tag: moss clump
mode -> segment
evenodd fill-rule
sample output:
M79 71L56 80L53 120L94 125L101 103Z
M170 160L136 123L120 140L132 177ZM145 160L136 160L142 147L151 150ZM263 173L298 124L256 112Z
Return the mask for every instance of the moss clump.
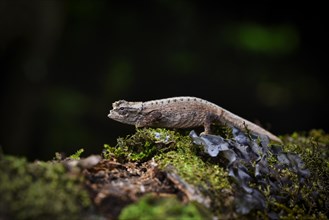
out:
M137 161L142 162L151 159L152 156L161 169L165 170L169 167L174 167L178 175L186 182L196 187L207 196L211 197L214 209L223 210L224 208L223 204L226 203L225 209L228 210L226 205L231 205L228 198L231 191L231 187L226 169L215 163L211 162L209 157L203 154L203 149L193 144L191 138L187 135L183 135L175 131L164 129L140 129L133 135L126 138L119 138L118 143L116 147L111 147L105 144L105 158L117 158L120 162L129 161Z
M231 196L232 190L231 184L230 184L227 170L218 163L212 163L209 157L202 155L202 154L197 146L193 145L189 137L187 137L189 141L185 140L186 137L180 137L184 140L179 147L175 150L163 153L155 156L154 159L158 163L160 168L165 169L169 166L173 166L178 175L185 181L193 186L198 188L203 194L211 199L211 209L215 215L219 215L224 218L226 214L228 214L233 207L233 201Z
M173 165L176 169L177 173L186 181L191 184L201 187L206 190L213 189L213 190L232 189L228 180L227 181L228 174L224 168L218 165L209 162L204 160L199 156L193 153L193 149L192 151L190 145L189 148L178 148L177 151L172 151L156 156L155 159L161 168L165 168L170 165Z
M61 163L41 162L29 163L23 158L19 158L11 156L1 156L0 159L0 218L7 219L78 219L82 216L83 210L90 205L90 201L88 193L82 187L82 178L69 174Z
M128 136L125 138L117 138L117 144L114 148L108 145L104 145L105 150L104 153L104 157L108 159L115 158L121 162L134 161L142 162L146 161L150 159L157 154L164 152L177 147L178 141L181 137L176 132L164 129L154 129L151 128L147 129L138 129L134 135Z
M226 180L227 174L224 168L204 160L204 157L200 155L201 150L198 146L194 146L190 137L171 130L163 129L154 129L150 128L138 130L134 135L124 138L119 138L118 143L116 147L110 147L109 145L105 145L105 158L113 158L113 157L122 161L138 161L140 162L154 158L161 168L165 168L169 165L173 165L177 169L178 173L183 179L192 184L196 184L204 187L208 189L211 188L218 190L225 188L230 188L230 183Z
M298 212L303 214L306 213L313 213L310 217L323 219L327 219L325 215L329 215L329 173L329 134L327 134L322 130L312 130L309 132L296 132L291 135L287 135L283 137L285 143L284 149L285 151L297 153L302 158L306 168L309 169L311 176L301 185L295 185L295 190L288 189L292 196L290 209L289 215L291 215ZM297 190L302 194L297 198L293 197L293 192Z
M119 217L120 220L130 220L141 219L146 220L161 219L165 219L178 220L183 219L196 220L211 219L209 215L199 210L197 206L193 203L189 203L185 205L180 202L174 198L158 198L150 196L145 196L136 203L128 206L122 211Z

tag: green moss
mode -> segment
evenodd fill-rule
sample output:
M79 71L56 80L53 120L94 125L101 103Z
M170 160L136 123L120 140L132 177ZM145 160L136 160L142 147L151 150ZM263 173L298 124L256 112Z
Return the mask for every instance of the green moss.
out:
M175 131L164 129L138 129L136 133L125 138L118 138L118 144L114 147L105 144L104 156L124 163L130 161L140 162L147 161L153 158L162 170L176 173L185 181L211 200L209 211L219 218L268 218L270 213L275 213L283 219L305 218L310 219L326 219L329 212L329 154L329 135L321 130L313 130L307 133L305 132L295 133L281 137L285 143L282 147L283 151L299 154L311 175L307 178L303 178L291 168L281 165L275 155L270 155L267 161L272 172L267 175L274 180L278 180L282 185L274 198L270 184L266 187L259 185L257 181L250 183L250 187L257 189L266 197L266 205L265 210L254 211L245 216L240 216L235 213L234 201L238 191L235 182L229 178L226 167L227 163L220 155L216 158L212 158L203 152L203 147L194 145L189 136ZM90 205L90 199L88 193L82 187L83 178L81 174L69 172L60 162L60 155L58 155L58 162L41 162L29 163L23 158L0 155L0 218L9 219L79 219ZM127 207L120 215L120 219L156 219L165 217L167 219L208 219L210 215L201 208L204 204L190 203L185 205L174 198L157 198L147 196L138 202ZM230 131L219 126L218 130L225 138L230 138ZM250 175L254 175L255 162L248 167ZM83 150L80 150L70 158L79 159ZM280 201L280 196L285 199Z
M204 212L200 211L196 205L192 203L189 203L185 205L180 202L174 198L160 198L152 196L145 196L136 203L128 206L122 211L119 217L120 220L136 220L141 219L145 220L162 219L181 220L179 219L190 220L198 220L211 219L209 214Z
M104 157L108 159L115 158L121 162L132 161L137 161L141 162L146 161L150 159L157 154L159 154L173 148L176 148L176 145L178 137L176 132L164 129L154 129L151 128L147 129L138 129L134 135L128 136L125 138L117 138L117 144L114 148L108 145L104 145L105 150L104 153Z
M59 163L43 162L28 163L24 158L19 158L11 156L2 156L0 159L0 198L1 202L0 207L0 218L11 219L78 219L86 208L90 205L90 201L88 193L81 186L82 181L81 177L70 175L66 170L63 165Z
M154 157L155 161L158 163L160 168L165 169L170 166L175 167L175 172L185 181L200 190L204 195L209 197L211 201L211 209L213 214L222 216L233 207L233 202L230 198L230 196L232 189L226 169L219 165L210 161L207 156L204 157L197 153L199 149L196 149L191 142L183 142L183 144L174 151L167 152Z
M140 162L151 159L153 157L161 169L165 169L170 166L173 166L178 175L185 181L190 184L196 186L207 196L211 196L215 208L223 208L222 205L227 198L227 194L231 191L231 185L228 179L228 174L225 168L222 167L216 163L211 163L209 156L203 155L203 149L193 144L191 138L187 135L182 135L181 133L165 129L154 129L150 128L138 130L134 135L118 139L118 143L116 147L111 147L105 144L105 158L115 158L121 161L138 161ZM224 191L228 193L223 193Z
M175 172L185 181L195 187L211 199L211 210L214 215L220 217L227 217L238 216L234 212L234 199L231 198L235 193L236 188L232 188L235 184L228 176L226 166L221 157L214 159L204 154L202 147L194 145L188 135L182 135L181 133L164 129L143 129L137 131L134 135L118 139L118 143L116 147L105 146L105 156L108 158L114 158L124 161L137 161L141 162L153 158L161 169L171 172L173 166ZM277 170L279 162L274 155L270 155L268 162L271 169L276 170L275 178L288 180L289 184L283 185L280 190L280 194L285 198L290 198L288 203L277 201L271 196L271 186L263 188L254 183L252 187L260 190L266 197L267 203L266 210L253 212L244 217L268 218L268 212L280 213L280 216L285 219L290 219L294 216L301 216L312 219L318 218L325 219L328 213L329 201L327 197L329 194L329 152L329 135L320 130L313 130L308 133L295 133L291 135L281 136L285 143L282 147L284 152L291 152L300 155L311 174L310 178L302 180L301 178L294 170L286 168ZM217 127L218 131L227 138L231 138L230 133L226 128ZM254 174L254 167L250 167L250 173Z
M179 175L190 184L201 186L205 189L209 189L220 190L226 188L231 188L227 178L228 175L224 168L206 161L202 160L202 158L192 153L190 149L179 149L176 151L171 151L167 153L156 156L155 159L162 168L172 165L176 168Z
M75 160L79 160L81 155L84 151L84 149L79 149L76 153L70 156L69 158Z
M294 190L288 189L291 197L291 203L289 207L286 207L290 210L289 214L298 212L303 214L308 213L312 213L309 217L314 219L318 218L323 219L327 219L325 215L329 213L329 171L329 134L327 134L322 130L312 130L309 132L296 132L291 135L285 135L283 138L286 143L283 150L299 154L305 163L305 167L310 170L311 175L302 185L295 181L295 186L301 194L299 199L295 197ZM298 206L298 202L303 204Z
M165 129L154 129L151 128L138 130L134 135L124 138L119 138L118 143L116 147L110 147L109 145L105 145L105 157L108 158L114 157L123 161L143 161L148 160L154 157L160 168L164 168L169 165L173 165L177 169L178 173L182 178L190 183L200 185L208 189L211 188L218 190L225 188L230 188L230 183L226 180L227 174L224 168L209 162L207 158L200 155L202 151L199 146L193 145L191 138L187 135L182 135L178 132Z
M329 176L329 157L329 135L324 133L322 130L312 130L309 132L296 132L291 135L286 135L282 137L285 143L282 147L284 152L290 152L299 155L302 159L304 163L304 167L309 170L310 174L309 178L302 178L295 170L285 168L277 170L273 167L281 163L272 155L269 159L269 165L272 169L277 171L277 178L287 182L288 179L290 184L282 184L279 194L284 198L289 198L288 202L282 202L274 199L269 192L271 188L265 189L261 189L266 197L268 202L267 211L278 213L280 213L280 219L326 219L329 212L329 186L328 180ZM264 216L264 213L258 213L258 216Z

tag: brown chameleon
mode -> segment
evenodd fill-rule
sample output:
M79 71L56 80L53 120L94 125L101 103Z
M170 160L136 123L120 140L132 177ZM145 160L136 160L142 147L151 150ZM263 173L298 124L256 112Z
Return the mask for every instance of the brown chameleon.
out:
M182 96L184 97L177 97L141 102L130 102L123 100L117 101L112 104L113 109L109 113L108 117L114 120L127 124L134 125L137 127L152 127L175 128L190 128L203 126L205 130L204 133L207 134L211 133L210 127L213 122L219 122L245 131L247 129L252 133L258 135L267 135L271 140L282 143L282 142L279 138L268 131L257 125L230 112L219 106L199 98Z

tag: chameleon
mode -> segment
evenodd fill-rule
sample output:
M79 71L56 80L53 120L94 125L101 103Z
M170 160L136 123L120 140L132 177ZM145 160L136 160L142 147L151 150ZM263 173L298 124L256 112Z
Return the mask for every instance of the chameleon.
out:
M278 137L261 127L247 120L242 118L231 112L215 104L200 98L186 96L182 96L148 101L144 102L131 102L123 100L116 101L112 105L113 109L109 112L108 117L116 121L127 124L134 125L138 128L143 127L177 128L190 128L203 126L204 130L203 134L211 134L211 123L218 122L245 131L247 130L253 134L258 135L266 135L270 140L281 143L283 142Z

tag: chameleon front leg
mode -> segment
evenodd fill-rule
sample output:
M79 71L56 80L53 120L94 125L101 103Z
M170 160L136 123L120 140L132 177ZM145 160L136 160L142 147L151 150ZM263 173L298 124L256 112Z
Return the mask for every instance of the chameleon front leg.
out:
M154 111L149 112L145 114L144 113L142 118L141 116L140 118L136 123L135 125L137 128L142 127L150 127L154 126L158 123L162 116L161 112L157 111L154 110Z

